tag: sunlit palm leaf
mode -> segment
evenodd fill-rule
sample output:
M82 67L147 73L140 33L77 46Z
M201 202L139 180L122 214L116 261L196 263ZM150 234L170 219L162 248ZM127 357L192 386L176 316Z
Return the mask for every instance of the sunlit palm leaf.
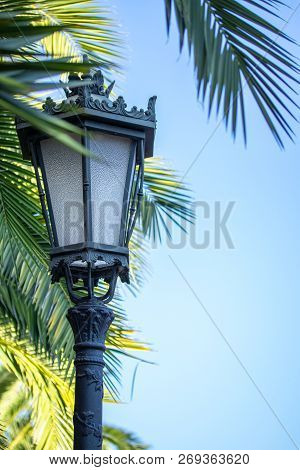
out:
M13 380L12 382L6 391L0 391L0 406L2 419L5 424L5 435L7 444L6 447L9 450L32 450L36 447L33 442L31 430L32 426L31 417L31 404L30 393L22 383L16 379L18 378L13 374L9 373ZM1 369L1 375L9 372L2 368Z
M108 7L104 7L90 0L82 0L79 2L68 2L66 11L66 3L62 0L43 0L39 5L39 9L44 17L44 25L64 25L65 31L58 31L42 40L45 51L53 57L60 57L69 56L73 58L73 61L81 61L83 52L87 53L91 62L101 66L102 69L112 69L116 70L118 66L114 59L120 59L120 52L121 37L117 30L110 11ZM76 18L76 25L74 25L74 18Z
M147 256L149 253L149 241L145 238L143 230L137 225L134 230L129 244L130 258L130 285L126 284L126 288L127 288L135 295L140 289L143 285L145 280L150 274L150 268Z
M224 117L226 127L230 124L233 135L236 135L238 119L240 115L246 141L246 130L244 98L244 82L246 83L268 126L279 145L283 146L281 131L292 139L294 134L289 121L295 118L296 103L291 96L293 89L292 84L298 82L299 62L288 52L287 48L278 44L278 40L293 42L283 31L285 24L276 14L276 8L284 4L278 0L202 0L165 0L167 24L170 28L171 10L173 5L180 37L180 49L182 49L186 32L189 50L193 55L199 96L204 100L207 96L209 114L215 101L217 112ZM278 27L266 19L267 15L272 15L275 23L280 23Z
M7 447L7 440L4 435L4 427L0 422L0 450L5 450Z
M72 413L74 398L73 393L68 384L60 374L57 366L53 365L48 361L43 353L37 354L36 350L25 339L18 341L11 326L6 323L0 325L0 360L5 368L15 375L25 386L31 392L33 399L32 405L33 411L34 427L33 438L37 445L37 449L70 448L72 440Z
M12 438L7 447L7 450L36 450L36 446L33 442L31 430L32 430L32 424L30 421L30 417L26 416L21 416L17 421L13 423L10 430Z
M88 66L82 63L82 54L87 52L92 62L109 69L118 67L111 59L118 56L117 46L121 40L116 32L108 10L95 5L91 0L82 0L74 2L56 0L35 2L23 0L24 1L3 1L0 5L0 107L20 117L42 131L48 133L77 151L86 152L79 143L69 136L67 132L80 133L78 128L57 118L35 110L25 101L14 95L20 95L29 98L29 93L38 88L57 88L61 86L54 74L59 74L70 71L88 71ZM50 60L40 60L46 55L50 56ZM36 84L37 79L40 83Z
M15 53L17 49L23 48L40 41L46 53L53 58L68 57L74 61L80 61L84 52L88 53L90 60L107 69L118 67L113 58L119 58L119 52L121 39L113 20L111 10L98 4L91 0L42 0L35 2L28 0L10 0L1 2L0 9L0 21L2 16L3 26L1 30L4 36L9 33L9 43L2 42L6 50L10 49Z
M46 439L35 431L35 427L34 410L33 405L35 401L31 386L29 389L23 382L19 380L11 373L9 373L1 366L0 371L0 398L1 419L0 424L0 448L11 450L28 450L41 449L46 450L50 444L52 450L61 448L67 445L64 449L71 449L71 444L70 440L61 444L59 441L59 437L55 440ZM103 449L139 450L147 448L134 434L115 427L103 425ZM39 413L43 416L44 410L39 408ZM70 405L66 402L66 409ZM45 413L49 410L46 406ZM52 373L56 373L52 368ZM69 420L68 415L65 419ZM43 358L44 364L47 364Z

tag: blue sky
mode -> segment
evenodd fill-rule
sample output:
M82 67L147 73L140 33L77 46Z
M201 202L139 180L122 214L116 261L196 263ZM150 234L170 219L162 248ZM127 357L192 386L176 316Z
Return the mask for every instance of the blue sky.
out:
M152 344L153 351L144 356L158 365L140 364L137 371L133 400L130 400L130 389L135 365L134 361L124 361L122 401L120 405L105 405L104 413L105 421L135 432L155 449L292 449L300 445L300 360L299 280L300 260L299 239L300 173L299 146L286 141L285 153L279 150L251 99L246 96L249 146L245 149L240 133L235 144L215 118L208 122L206 111L197 101L192 63L186 54L179 56L177 35L174 27L169 41L166 34L163 1L113 0L117 17L125 34L127 60L121 90L129 105L145 106L149 96L156 94L158 124L155 153L163 158L183 176L192 190L196 201L205 201L210 207L211 219L203 219L201 210L197 211L196 235L199 242L208 228L214 236L213 223L215 202L220 201L222 211L231 200L235 203L227 225L235 248L231 249L221 240L221 248L217 250L212 242L206 249L194 249L188 239L183 249L171 249L164 245L150 250L149 258L153 271L138 298L126 295L125 306L132 324L140 330L139 336ZM285 31L299 40L300 8L287 25ZM291 8L297 8L297 1L290 0ZM286 19L292 12L287 10L282 12Z

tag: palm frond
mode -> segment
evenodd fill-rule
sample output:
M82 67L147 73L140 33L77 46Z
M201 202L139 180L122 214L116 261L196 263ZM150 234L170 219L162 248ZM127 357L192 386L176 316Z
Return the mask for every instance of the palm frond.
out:
M105 70L117 70L119 66L115 59L120 60L120 56L121 36L118 31L115 23L112 18L112 13L108 6L104 7L90 0L82 0L79 2L68 2L67 9L64 0L43 0L39 5L38 9L43 18L43 23L48 26L63 25L64 29L56 32L42 39L42 44L47 54L53 57L72 57L72 62L81 62L83 53L87 54L91 63L100 66Z
M5 369L1 366L0 367L0 396L2 396L12 385L15 381L16 380L13 374L10 373ZM0 423L1 421L1 416L3 416L3 412L0 406Z
M75 150L88 153L69 133L80 133L79 128L58 118L40 112L28 104L31 92L37 89L59 88L63 86L58 80L57 75L72 71L88 71L91 65L82 64L82 57L85 52L90 58L92 63L99 65L103 68L116 69L117 65L112 59L119 56L118 49L120 38L111 19L110 11L94 4L92 0L82 0L74 2L56 0L52 1L42 0L38 3L26 0L21 1L5 1L0 3L0 107L9 112L29 122L35 127L59 140Z
M19 380L13 374L9 373L2 367L0 373L0 377L4 374L11 379L7 385L7 389L0 391L0 408L1 412L0 431L0 449L17 450L51 449L52 450L61 448L67 445L64 449L70 449L70 442L61 443L59 438L50 440L50 437L46 440L35 431L36 426L34 404L36 400L35 395L36 390L27 387L27 379L23 382ZM143 444L137 436L130 432L104 424L103 429L103 448L107 449L134 450L145 449L148 447ZM67 423L62 423L62 427L68 423L70 417L66 416ZM54 369L51 373L58 374ZM43 410L38 410L42 414ZM72 388L69 392L73 393ZM66 404L67 408L70 405Z
M289 120L296 120L295 112L298 107L291 94L296 94L293 85L299 82L299 64L286 47L279 44L278 40L284 40L287 44L295 42L283 31L285 24L278 16L276 8L284 4L278 0L209 0L165 0L167 24L169 30L171 18L171 10L173 5L180 38L180 51L183 46L186 32L189 51L193 54L199 96L203 101L207 98L209 115L215 101L217 112L223 116L226 127L230 124L234 138L237 131L238 120L240 116L246 143L246 113L244 101L244 85L246 84L252 95L269 128L280 147L283 147L282 132L292 139L294 134ZM266 18L270 14L277 26Z
M7 440L4 435L4 427L0 422L0 450L5 450L7 447Z
M10 375L13 379L6 391L4 389L0 394L1 416L2 422L6 422L5 423L9 435L9 429L12 424L17 421L19 415L24 415L28 406L29 396L24 385L18 379L15 374L2 367L2 370Z
M32 403L32 415L34 422L33 438L36 443L38 449L54 449L58 448L65 449L71 448L72 438L72 412L74 400L73 392L63 376L60 376L58 367L50 362L43 353L38 354L31 344L26 339L18 340L13 329L9 323L2 323L0 326L0 360L4 367L16 376L30 392L34 399Z
M143 285L145 280L149 276L151 271L147 257L149 250L149 241L145 238L144 234L139 225L136 225L131 237L129 245L130 259L130 285L126 284L126 289L127 287L134 296L140 289L141 289Z
M2 420L5 425L6 448L9 450L32 450L36 447L33 442L31 428L32 430L31 412L31 399L30 394L24 385L18 380L16 376L11 373L8 373L13 377L13 381L8 389L4 392L0 393L0 405Z
M82 147L67 132L79 133L79 129L74 125L67 124L58 119L36 110L25 101L24 97L29 98L29 94L36 88L35 82L40 79L52 79L51 86L54 81L52 74L76 70L82 71L90 68L85 64L71 64L60 59L54 59L46 61L40 60L39 55L35 51L30 54L28 50L25 57L23 49L25 44L34 44L42 36L46 36L62 28L60 25L54 26L41 26L32 24L35 18L34 14L22 15L21 11L14 15L6 4L0 4L0 11L0 83L1 87L0 96L0 108L29 122L42 131L48 133L75 149L82 151ZM43 86L46 90L48 85L44 80ZM61 86L56 79L56 89ZM18 44L23 41L24 45ZM21 55L22 60L17 56ZM14 52L13 56L9 52ZM20 46L20 54L18 48Z
M120 59L121 37L112 16L112 12L108 6L104 7L91 0L42 0L37 3L30 0L11 0L1 2L0 11L1 35L3 39L0 43L0 53L2 48L7 55L10 51L13 55L28 55L27 60L32 53L38 60L39 52L48 55L53 59L67 57L74 62L81 62L83 53L87 53L91 61L105 69L118 68L114 58ZM37 44L43 47L37 48Z
M13 424L10 431L12 437L7 447L7 450L36 450L36 448L32 438L32 425L30 421L30 416L25 415L21 417L15 422Z
M157 239L161 240L162 231L164 231L169 238L172 238L172 228L178 228L181 230L186 231L189 224L193 222L195 216L192 207L192 199L189 191L184 183L174 170L167 168L165 163L160 158L153 158L150 160L146 160L145 164L144 187L144 195L141 208L139 220L140 226L144 234L155 241Z
M103 428L103 436L104 440L103 445L103 450L143 450L148 449L148 446L141 442L134 434L119 428L109 426L105 425Z

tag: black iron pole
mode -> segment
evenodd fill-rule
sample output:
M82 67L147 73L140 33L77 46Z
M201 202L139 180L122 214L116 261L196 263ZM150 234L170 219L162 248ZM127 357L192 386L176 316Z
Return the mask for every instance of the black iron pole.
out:
M113 319L113 311L102 302L96 299L86 299L69 309L67 317L71 325L74 335L75 342L74 349L76 353L75 361L76 373L75 398L75 404L73 421L74 423L74 450L98 450L102 448L102 409L103 387L103 369L104 365L103 356L105 349L105 342L106 334Z

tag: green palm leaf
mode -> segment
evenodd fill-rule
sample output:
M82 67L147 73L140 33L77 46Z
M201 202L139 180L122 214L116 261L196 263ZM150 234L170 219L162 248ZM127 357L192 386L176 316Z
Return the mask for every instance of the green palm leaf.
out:
M0 450L5 450L7 447L7 441L4 435L4 426L0 424Z
M31 428L32 430L30 395L23 384L17 378L14 374L10 373L9 374L13 379L9 388L5 391L0 392L0 407L2 411L1 415L5 428L6 448L9 450L31 450L35 448L32 437ZM9 372L1 367L1 375Z
M35 398L32 387L28 387L26 377L20 381L14 374L10 373L2 367L0 369L0 401L1 417L0 434L0 448L10 450L57 449L62 448L67 449L71 449L71 429L68 428L68 442L60 442L60 435L53 439L53 432L45 437L45 432L43 428L42 433L36 431L35 410L34 408ZM148 448L134 434L115 427L103 425L103 445L104 449L136 450ZM42 417L50 409L46 406L46 410L39 408L39 412ZM52 366L51 373L57 375L57 373ZM46 358L42 358L43 364L47 364ZM66 401L65 405L68 409L70 404ZM58 410L52 410L55 416ZM65 418L69 423L69 415ZM63 429L66 423L62 423Z
M118 48L120 38L116 31L108 10L95 5L91 0L82 0L74 2L56 0L35 2L23 0L24 1L5 1L0 3L0 107L10 112L29 122L38 129L55 137L59 140L77 151L88 153L79 143L69 136L68 132L80 133L78 128L57 118L35 110L27 101L32 98L29 93L37 89L59 88L62 86L55 75L71 71L86 71L91 67L82 63L82 57L85 52L88 56L91 62L109 70L118 68L116 64L112 59L119 56ZM50 60L44 60L45 54Z
M37 445L36 449L55 449L57 448L66 449L71 447L72 439L72 412L74 399L72 391L69 385L59 373L59 370L56 365L49 361L43 353L37 354L35 349L26 339L18 340L12 327L7 323L0 324L0 360L4 367L17 377L31 393L33 398L32 405L32 413L35 425L34 424L33 438Z
M171 10L173 5L180 37L180 51L183 46L186 32L189 51L193 54L198 90L198 94L203 100L207 99L209 114L215 102L217 111L224 119L227 128L229 124L235 138L239 116L242 123L245 141L246 141L246 114L244 102L244 83L248 87L268 126L280 147L283 147L282 132L292 139L294 134L289 119L296 120L295 111L298 106L290 95L294 92L293 84L298 83L299 63L286 48L276 42L281 39L289 43L295 42L283 32L284 25L282 21L280 29L264 17L272 14L274 20L280 21L275 8L284 5L280 0L271 0L267 2L263 0L165 0L167 24L169 30L171 18Z
M164 161L158 158L153 158L150 160L146 160L145 164L144 187L144 193L139 220L140 225L143 233L151 238L155 241L157 239L161 240L162 230L166 233L167 237L172 238L172 228L178 228L186 232L186 228L194 219L194 212L192 208L192 199L189 191L175 171L167 167Z
M119 67L113 59L120 57L120 50L121 38L118 32L110 9L97 4L91 0L41 0L37 3L30 0L11 0L1 2L0 9L1 36L5 38L0 43L0 52L2 47L6 52L11 51L14 56L18 54L44 52L53 58L68 57L74 62L81 62L83 53L87 53L91 61L103 68L109 69ZM40 41L43 50L35 48Z
M81 62L83 53L87 53L89 58L90 62L101 66L102 69L115 70L119 67L115 60L120 58L120 53L121 37L117 30L116 25L112 19L112 14L108 7L104 7L90 0L73 1L67 2L67 10L65 0L43 0L40 4L39 9L44 17L44 25L64 25L64 30L58 31L41 41L47 53L54 57L63 57L68 56L72 57L72 62L76 61ZM74 18L76 18L76 24L74 24Z
M148 448L148 446L142 443L137 437L137 436L132 433L125 431L122 429L105 425L103 428L103 436L104 440L103 445L103 450L144 450Z

